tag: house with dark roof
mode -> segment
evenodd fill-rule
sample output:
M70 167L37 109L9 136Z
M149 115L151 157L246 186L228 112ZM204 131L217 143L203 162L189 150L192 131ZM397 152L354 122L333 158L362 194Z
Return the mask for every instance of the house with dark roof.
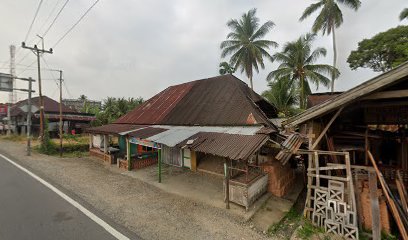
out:
M230 178L230 200L248 208L257 198L268 190L280 197L289 190L294 180L293 169L276 166L276 171L282 174L268 174L263 171L263 167L276 164L273 153L276 152L277 142L281 140L276 127L269 119L277 116L277 110L263 98L247 86L244 82L232 75L224 75L216 77L193 81L168 87L111 124L87 129L86 132L90 133L90 151L92 155L97 156L112 164L116 163L119 167L130 170L156 164L158 168L158 178L161 182L161 165L165 164L190 169L194 172L203 172L223 177L227 173ZM117 147L110 144L112 137L117 138ZM268 182L274 182L273 187ZM228 171L224 170L226 165Z
M62 104L62 111L63 129L64 133L71 133L72 129L77 133L81 133L83 128L89 127L91 121L95 120L95 116L91 114L81 113ZM11 127L16 134L25 134L27 125L28 101L27 99L15 103L10 109L10 113L12 125ZM45 117L48 122L48 130L52 136L57 136L59 127L60 113L58 102L46 96L43 96L44 104L44 111ZM40 124L40 108L39 97L35 97L31 99L32 107L31 105L32 113L32 131L33 135L39 134Z

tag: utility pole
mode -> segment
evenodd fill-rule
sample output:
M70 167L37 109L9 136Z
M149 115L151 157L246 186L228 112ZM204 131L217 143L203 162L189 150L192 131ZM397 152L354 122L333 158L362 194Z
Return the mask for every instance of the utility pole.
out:
M63 151L63 127L62 122L63 124L62 117L62 80L63 82L62 75L62 70L60 70L59 73L60 73L59 78L59 86L60 90L59 103L59 126L60 144L60 157L62 157Z
M31 154L31 127L32 109L31 97L32 95L32 82L34 81L31 77L27 80L29 81L28 95L28 99L27 118L27 156L30 156Z
M44 46L41 50L36 46L38 45L34 45L34 47L30 47L26 46L25 42L22 42L22 48L28 49L32 51L37 57L38 77L39 95L40 115L40 139L43 144L44 136L44 123L45 119L44 112L44 102L42 94L41 76L40 61L41 54L48 53L52 55L53 51L51 47L49 50L44 50Z
M10 74L12 78L12 88L14 89L15 87L15 78L14 80L15 74L15 47L14 45L10 45ZM14 94L14 90L12 90L9 94L9 99L8 103L7 112L8 126L7 135L10 135L11 133L11 108L13 104L15 99Z

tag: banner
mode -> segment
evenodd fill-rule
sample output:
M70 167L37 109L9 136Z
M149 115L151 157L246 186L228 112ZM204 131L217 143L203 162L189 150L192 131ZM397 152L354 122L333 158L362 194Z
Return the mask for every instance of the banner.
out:
M11 75L9 74L0 73L0 91L12 92L13 90L13 79Z

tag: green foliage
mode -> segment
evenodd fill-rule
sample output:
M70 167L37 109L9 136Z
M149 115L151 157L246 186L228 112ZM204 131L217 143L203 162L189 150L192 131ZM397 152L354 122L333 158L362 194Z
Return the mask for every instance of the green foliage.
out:
M232 74L236 71L235 70L228 62L222 62L219 64L220 70L219 68L219 73L222 75L228 74Z
M276 108L280 117L290 117L296 113L295 106L298 102L298 98L297 95L296 90L291 83L291 80L286 77L285 78L281 78L274 81L268 82L269 89L263 92L262 95L264 98Z
M252 80L254 68L259 73L259 67L265 69L264 58L271 59L271 56L268 52L269 48L279 46L276 42L269 40L263 39L275 24L271 21L268 21L260 26L259 20L256 16L256 9L252 9L242 15L241 19L232 19L227 22L227 26L232 30L227 36L227 40L223 41L220 46L222 50L221 57L223 58L231 54L230 63L234 69L240 68L241 72L245 72L250 81L251 88L253 87Z
M399 65L408 60L408 26L398 26L398 27L390 29L384 32L379 33L370 39L365 39L357 44L358 46L357 50L352 51L347 60L351 69L354 70L361 67L364 68L369 68L376 72L385 72Z
M286 233L290 228L291 227L295 228L299 223L301 219L301 215L293 208L292 207L283 218L278 223L274 224L269 227L267 232L269 236L277 235L279 233Z
M27 139L27 137L25 136L13 134L9 135L0 136L1 138L2 139L15 142L19 142L26 141Z
M302 239L309 239L315 234L320 233L324 233L324 230L313 225L309 220L305 220L304 223L297 233L297 236Z
M359 0L319 0L318 2L314 3L307 7L300 18L300 21L302 21L316 12L321 9L319 14L315 20L312 27L312 31L315 33L321 31L323 35L325 34L329 35L334 29L339 27L343 22L343 17L342 12L338 4L339 3L348 7L354 10L356 10L360 7L361 3Z
M96 120L91 124L94 126L98 126L107 124L111 123L143 103L144 100L141 98L129 98L127 99L123 98L119 98L109 97L103 100L102 110L98 110L96 109L92 110L96 117Z
M405 20L403 19L407 19L408 21L408 8L404 8L400 14L399 19L400 17L400 21Z
M38 149L39 152L45 154L50 155L55 154L58 152L57 147L55 143L51 141L48 129L48 123L47 119L45 119L44 126L44 134L43 139Z
M306 98L311 92L309 82L314 83L318 89L319 85L329 86L331 80L325 75L333 75L337 78L340 73L336 68L326 64L314 64L321 56L326 56L326 49L319 47L312 51L312 45L316 35L310 33L300 37L295 41L286 43L282 52L279 52L273 55L273 61L276 61L280 63L277 69L268 74L267 79L269 81L285 78L290 80L285 82L289 84L288 89L291 87L295 87L299 95L300 108L305 109L306 107Z

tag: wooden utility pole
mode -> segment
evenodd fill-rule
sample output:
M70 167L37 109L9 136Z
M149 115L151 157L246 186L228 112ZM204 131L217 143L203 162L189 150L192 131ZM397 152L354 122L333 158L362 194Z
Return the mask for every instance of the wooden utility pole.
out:
M44 46L41 50L36 46L38 45L34 45L34 47L29 47L25 45L25 42L22 42L22 48L28 49L32 51L37 57L38 77L38 82L39 90L38 88L39 94L40 116L40 139L43 144L44 136L44 117L45 119L44 112L44 102L42 94L41 76L40 61L41 54L48 53L52 55L53 51L51 47L49 50L44 50Z
M60 73L59 78L59 88L60 92L59 101L59 126L60 144L60 157L62 157L63 151L63 127L62 122L63 124L62 117L62 80L63 82L62 75L62 70L60 70L59 73Z

